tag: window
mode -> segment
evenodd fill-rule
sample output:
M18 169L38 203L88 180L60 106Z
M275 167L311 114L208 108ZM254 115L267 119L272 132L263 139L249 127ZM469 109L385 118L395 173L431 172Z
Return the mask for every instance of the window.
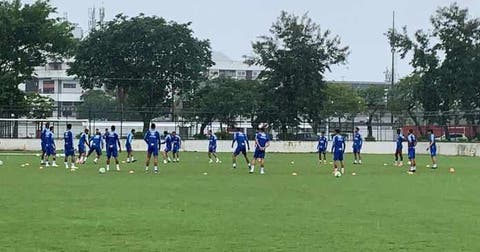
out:
M246 75L246 71L238 71L237 74L239 76L245 76Z
M63 88L66 89L75 89L76 87L76 83L63 83Z
M48 70L61 70L62 68L62 63L56 62L52 62L54 63L49 63L48 66Z
M44 80L43 83L43 93L47 94L51 94L55 92L55 82L52 80Z

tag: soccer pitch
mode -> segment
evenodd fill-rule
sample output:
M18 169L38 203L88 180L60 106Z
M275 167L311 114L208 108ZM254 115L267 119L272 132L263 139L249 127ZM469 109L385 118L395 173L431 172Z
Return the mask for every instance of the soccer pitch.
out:
M222 164L209 164L206 153L182 153L180 163L160 164L160 174L144 173L143 153L136 153L137 162L133 164L121 164L122 171L100 175L97 168L106 166L104 156L99 166L90 162L74 172L64 169L63 160L59 160L59 167L40 169L39 158L33 155L16 155L0 154L0 158L4 163L0 168L0 251L259 251L480 251L478 236L480 205L480 172L477 158L439 156L439 169L433 170L425 167L430 159L424 155L418 158L418 172L414 175L407 175L407 167L399 168L392 165L393 155L363 155L363 165L353 165L351 154L347 158L347 173L339 179L331 175L331 164L318 166L316 154L279 154L267 153L266 175L249 175L244 160L239 158L237 170L231 168L230 154L220 154ZM449 167L455 167L456 173L449 173ZM134 175L127 172L131 169L135 170ZM120 157L125 160L124 152Z

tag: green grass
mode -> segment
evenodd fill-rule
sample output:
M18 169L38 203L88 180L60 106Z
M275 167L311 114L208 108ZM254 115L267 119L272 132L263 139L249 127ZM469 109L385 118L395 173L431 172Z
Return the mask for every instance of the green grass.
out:
M391 166L392 156L364 155L364 165L352 166L350 154L347 160L347 174L338 179L331 176L331 165L318 167L315 154L267 154L267 175L248 175L243 159L239 161L239 168L232 170L229 154L221 154L223 164L207 164L206 153L183 153L181 163L161 165L161 175L144 174L142 160L132 165L122 164L123 171L98 175L99 165L85 164L76 173L65 170L61 161L60 167L39 170L38 157L0 155L5 164L0 169L0 251L13 251L416 251L479 251L480 175L477 158L457 157L440 157L440 167L436 172L424 167L429 163L427 156L418 157L418 174L408 175L405 168ZM448 167L455 167L457 173L449 174ZM129 168L137 170L134 174L127 174ZM297 172L299 176L291 176L292 172ZM145 154L137 153L138 159ZM20 167L28 162L31 166Z

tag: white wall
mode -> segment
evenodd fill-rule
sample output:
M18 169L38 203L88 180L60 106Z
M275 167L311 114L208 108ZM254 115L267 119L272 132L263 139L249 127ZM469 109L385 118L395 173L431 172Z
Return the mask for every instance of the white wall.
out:
M437 150L440 155L480 156L480 143L437 143ZM313 141L309 142L299 142L277 141L273 141L267 151L270 152L302 153L315 152L317 143ZM36 151L40 149L40 139L0 139L0 151L11 150L19 150ZM362 152L369 154L393 154L395 150L395 142L365 142ZM183 151L192 151L207 152L208 140L185 140L182 145ZM218 146L217 150L220 152L232 152L231 141L218 141ZM145 150L145 143L141 139L136 139L133 144L134 150L141 151ZM422 142L418 144L416 149L418 154L429 154L426 150L428 143ZM60 150L63 146L63 141L57 141L57 145ZM351 152L351 143L347 143L347 152ZM403 151L406 153L406 146ZM122 140L122 145L125 143ZM253 142L252 149L253 151Z

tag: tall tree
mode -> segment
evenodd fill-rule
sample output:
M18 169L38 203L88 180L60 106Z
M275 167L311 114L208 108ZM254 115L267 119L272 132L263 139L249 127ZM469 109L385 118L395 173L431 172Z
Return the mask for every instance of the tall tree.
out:
M480 54L480 19L470 17L467 9L462 9L456 3L446 7L439 8L431 18L432 29L427 32L418 29L412 40L408 35L405 26L403 34L388 32L390 43L394 45L404 58L408 52L412 52L413 56L410 64L414 67L414 72L420 79L418 93L419 101L427 113L425 117L428 123L437 123L444 126L448 138L449 134L447 125L451 119L450 115L453 108L460 104L462 109L469 110L479 108L480 89L479 80L480 75L478 70ZM466 118L473 123L474 118Z
M350 86L342 84L328 84L325 89L326 99L327 97L323 112L322 112L321 116L324 118L334 118L338 119L339 127L340 128L342 127L341 120L343 119L352 118L356 115L364 110L365 103L361 96L359 96L358 92Z
M265 97L261 100L269 104L259 104L268 107L268 112L262 113L269 122L277 125L285 133L287 128L297 126L302 117L309 119L313 125L318 125L319 115L323 106L324 96L323 89L325 84L324 77L325 72L330 70L331 66L345 62L348 52L348 47L341 45L340 37L331 35L329 30L322 31L319 25L315 23L306 14L300 17L283 11L271 28L269 36L261 36L258 41L253 43L254 56L247 61L266 68L259 77L264 80ZM275 118L268 116L275 113Z
M216 120L230 127L236 126L236 120L240 117L250 116L254 110L255 96L258 84L256 81L246 80L235 80L227 78L220 78L207 81L196 91L192 100L187 103L188 109L184 111L184 115L188 120L200 122L201 126L199 130L199 134L203 133L207 125Z
M372 85L365 89L360 91L360 96L364 99L365 105L365 111L368 117L366 124L367 124L367 131L368 133L367 138L373 138L373 128L372 123L374 118L379 118L384 110L386 105L385 100L385 87L383 86Z
M47 60L69 55L74 47L75 42L71 33L72 28L68 23L56 18L50 17L55 13L55 9L46 1L37 1L31 4L22 4L20 0L0 1L0 115L8 115L13 114L15 118L29 113L28 105L24 93L18 89L18 85L27 80L32 78L33 71L33 67L45 64Z
M70 74L75 74L79 77L83 88L88 89L105 85L106 88L115 92L119 101L137 108L141 114L144 122L144 130L148 129L149 121L156 116L167 107L174 108L175 98L190 96L197 83L205 79L207 67L212 66L210 46L208 41L195 38L189 24L181 24L154 16L150 17L142 15L128 19L125 15L118 15L114 19L90 34L86 39L82 41L76 54L76 61L71 65Z

